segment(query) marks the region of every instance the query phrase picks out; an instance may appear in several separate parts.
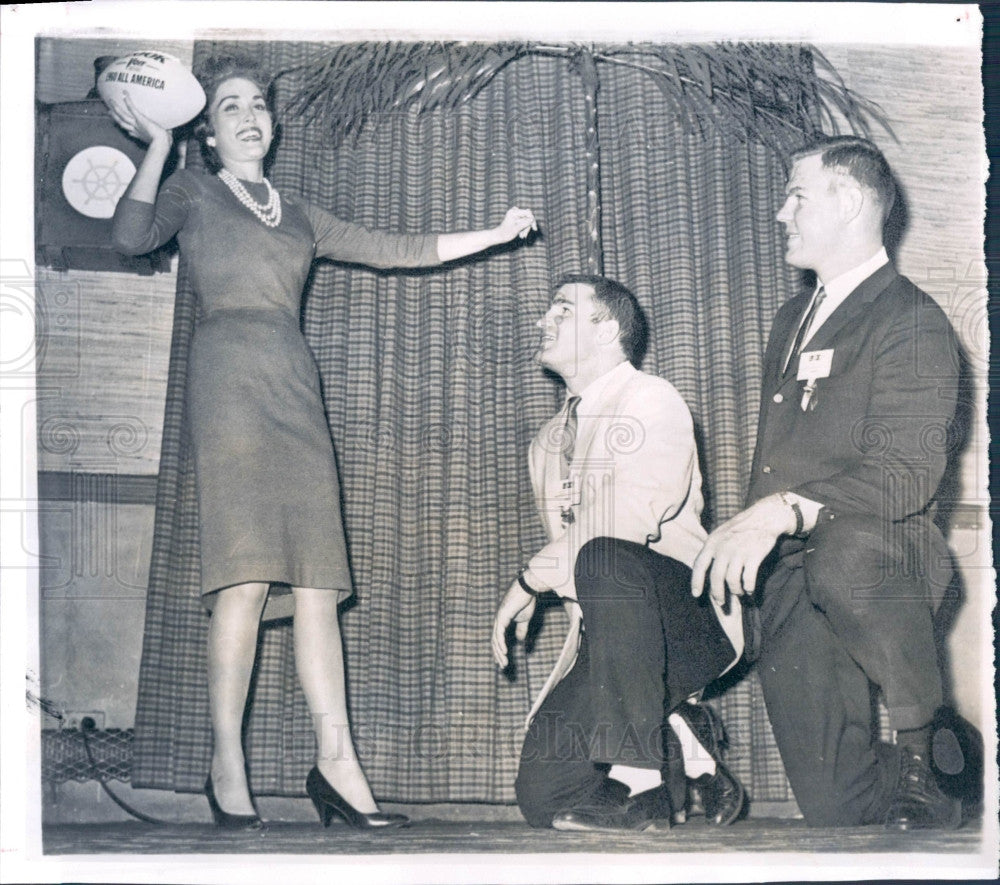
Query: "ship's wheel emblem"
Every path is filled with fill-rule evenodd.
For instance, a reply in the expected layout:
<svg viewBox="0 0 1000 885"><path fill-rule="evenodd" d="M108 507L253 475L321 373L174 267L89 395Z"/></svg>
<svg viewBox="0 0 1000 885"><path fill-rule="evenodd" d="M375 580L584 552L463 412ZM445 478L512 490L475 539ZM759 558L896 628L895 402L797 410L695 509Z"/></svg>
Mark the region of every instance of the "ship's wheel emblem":
<svg viewBox="0 0 1000 885"><path fill-rule="evenodd" d="M86 148L78 153L67 163L62 176L63 193L73 209L87 217L105 219L112 217L118 201L136 172L134 164L124 153L108 146L99 145Z"/></svg>

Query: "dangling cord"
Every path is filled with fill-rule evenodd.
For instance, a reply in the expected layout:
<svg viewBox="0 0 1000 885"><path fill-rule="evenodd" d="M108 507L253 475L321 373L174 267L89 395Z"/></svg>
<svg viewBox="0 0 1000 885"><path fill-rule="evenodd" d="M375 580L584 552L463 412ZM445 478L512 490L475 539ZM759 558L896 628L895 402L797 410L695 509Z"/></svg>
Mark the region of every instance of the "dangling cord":
<svg viewBox="0 0 1000 885"><path fill-rule="evenodd" d="M164 825L169 825L175 822L158 819L145 814L135 809L111 791L104 776L100 771L94 758L89 742L88 733L94 729L93 723L86 718L82 721L80 731L93 776L100 784L103 789L116 805L135 818L148 823Z"/></svg>

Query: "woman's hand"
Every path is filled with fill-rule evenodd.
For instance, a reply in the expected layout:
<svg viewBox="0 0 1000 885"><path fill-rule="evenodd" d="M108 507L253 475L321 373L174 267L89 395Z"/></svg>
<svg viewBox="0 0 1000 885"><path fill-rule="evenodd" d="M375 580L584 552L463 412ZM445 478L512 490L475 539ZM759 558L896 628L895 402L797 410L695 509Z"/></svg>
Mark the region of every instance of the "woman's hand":
<svg viewBox="0 0 1000 885"><path fill-rule="evenodd" d="M137 110L125 91L122 103L112 103L109 107L112 117L116 123L132 136L148 143L148 149L123 196L142 202L155 203L159 187L159 182L173 143L172 132L161 126Z"/></svg>
<svg viewBox="0 0 1000 885"><path fill-rule="evenodd" d="M531 210L519 208L515 206L508 210L503 220L497 229L498 243L508 242L516 237L525 239L532 230L537 231L538 227L537 222Z"/></svg>
<svg viewBox="0 0 1000 885"><path fill-rule="evenodd" d="M437 250L440 261L445 262L464 257L507 242L517 237L526 238L531 230L538 230L537 222L531 210L512 207L507 212L501 224L495 228L477 231L440 234L437 241Z"/></svg>
<svg viewBox="0 0 1000 885"><path fill-rule="evenodd" d="M170 146L172 142L172 132L164 128L138 110L133 104L127 91L124 91L122 102L113 102L108 105L113 120L130 135L150 145Z"/></svg>

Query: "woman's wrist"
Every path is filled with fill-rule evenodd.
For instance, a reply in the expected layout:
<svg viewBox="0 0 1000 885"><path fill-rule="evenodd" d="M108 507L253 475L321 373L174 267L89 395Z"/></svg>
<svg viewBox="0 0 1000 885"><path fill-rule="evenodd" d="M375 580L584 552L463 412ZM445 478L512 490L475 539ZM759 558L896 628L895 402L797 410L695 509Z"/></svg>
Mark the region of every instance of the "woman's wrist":
<svg viewBox="0 0 1000 885"><path fill-rule="evenodd" d="M165 156L169 153L173 145L173 135L171 130L161 130L154 135L149 142L147 148L147 152L153 152L161 154Z"/></svg>

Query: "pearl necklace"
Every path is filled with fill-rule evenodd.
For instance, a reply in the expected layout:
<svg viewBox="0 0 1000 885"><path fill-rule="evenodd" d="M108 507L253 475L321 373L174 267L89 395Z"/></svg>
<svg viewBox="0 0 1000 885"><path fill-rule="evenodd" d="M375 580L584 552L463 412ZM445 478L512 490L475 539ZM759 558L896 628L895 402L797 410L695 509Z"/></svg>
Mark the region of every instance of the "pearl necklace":
<svg viewBox="0 0 1000 885"><path fill-rule="evenodd" d="M239 179L228 170L224 168L218 172L218 176L227 186L236 198L259 219L262 223L271 228L277 227L281 223L282 211L280 196L267 179L263 179L269 195L268 201L262 205L254 199Z"/></svg>

